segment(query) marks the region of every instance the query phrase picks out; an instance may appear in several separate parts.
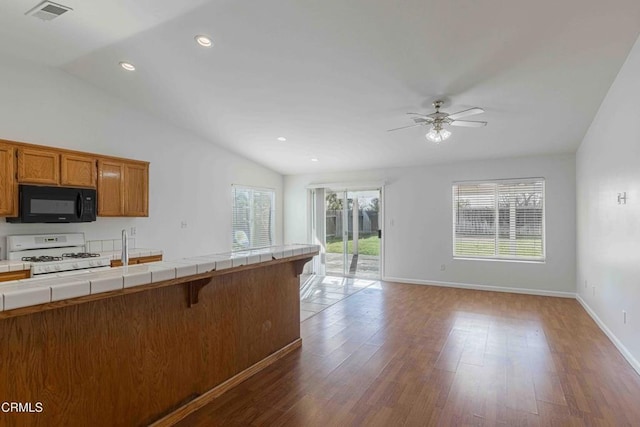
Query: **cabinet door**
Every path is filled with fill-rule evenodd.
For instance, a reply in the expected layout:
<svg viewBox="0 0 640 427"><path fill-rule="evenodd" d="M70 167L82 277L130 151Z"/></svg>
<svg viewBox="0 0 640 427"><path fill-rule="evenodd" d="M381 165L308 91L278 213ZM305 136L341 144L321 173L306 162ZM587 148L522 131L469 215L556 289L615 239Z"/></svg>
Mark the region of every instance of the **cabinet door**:
<svg viewBox="0 0 640 427"><path fill-rule="evenodd" d="M19 270L21 271L16 271L10 272L0 273L0 282L18 280L30 278L30 270Z"/></svg>
<svg viewBox="0 0 640 427"><path fill-rule="evenodd" d="M122 162L107 160L98 160L98 180L97 184L98 204L97 216L124 216L124 194L123 190L124 166Z"/></svg>
<svg viewBox="0 0 640 427"><path fill-rule="evenodd" d="M110 266L113 267L119 267L123 266L122 261L120 260L112 260ZM128 265L135 265L139 263L138 260L138 258L130 258L129 261Z"/></svg>
<svg viewBox="0 0 640 427"><path fill-rule="evenodd" d="M86 187L95 188L97 175L96 166L96 159L92 157L72 154L61 154L61 183L63 186Z"/></svg>
<svg viewBox="0 0 640 427"><path fill-rule="evenodd" d="M124 211L126 216L148 217L148 164L144 164L124 163Z"/></svg>
<svg viewBox="0 0 640 427"><path fill-rule="evenodd" d="M156 255L152 256L148 256L142 257L137 258L137 263L140 264L162 261L162 255Z"/></svg>
<svg viewBox="0 0 640 427"><path fill-rule="evenodd" d="M0 144L0 216L17 216L17 190L15 176L15 152L12 146L4 144Z"/></svg>
<svg viewBox="0 0 640 427"><path fill-rule="evenodd" d="M60 181L60 156L58 152L39 149L25 148L18 148L18 182L23 183L43 184L58 185Z"/></svg>

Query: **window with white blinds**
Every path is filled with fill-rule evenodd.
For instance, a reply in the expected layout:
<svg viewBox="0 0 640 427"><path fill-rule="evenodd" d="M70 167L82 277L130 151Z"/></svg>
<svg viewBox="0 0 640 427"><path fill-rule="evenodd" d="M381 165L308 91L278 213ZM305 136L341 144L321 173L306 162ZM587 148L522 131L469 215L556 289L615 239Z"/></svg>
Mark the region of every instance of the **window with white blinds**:
<svg viewBox="0 0 640 427"><path fill-rule="evenodd" d="M274 239L275 217L275 194L274 190L235 186L232 186L233 207L232 214L232 247L234 251L241 250L265 247L273 245Z"/></svg>
<svg viewBox="0 0 640 427"><path fill-rule="evenodd" d="M453 184L453 257L502 259L509 260L530 260L541 261L545 259L545 245L544 238L545 232L544 199L545 183L543 178L474 182L461 182Z"/></svg>

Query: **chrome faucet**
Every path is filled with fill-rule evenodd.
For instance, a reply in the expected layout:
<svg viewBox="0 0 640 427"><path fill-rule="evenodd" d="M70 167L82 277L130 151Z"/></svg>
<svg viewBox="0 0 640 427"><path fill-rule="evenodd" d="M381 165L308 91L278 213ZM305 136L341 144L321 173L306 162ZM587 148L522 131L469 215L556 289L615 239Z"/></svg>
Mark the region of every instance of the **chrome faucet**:
<svg viewBox="0 0 640 427"><path fill-rule="evenodd" d="M121 261L123 266L128 266L129 260L128 235L127 237L127 234L126 229L122 229L122 244Z"/></svg>

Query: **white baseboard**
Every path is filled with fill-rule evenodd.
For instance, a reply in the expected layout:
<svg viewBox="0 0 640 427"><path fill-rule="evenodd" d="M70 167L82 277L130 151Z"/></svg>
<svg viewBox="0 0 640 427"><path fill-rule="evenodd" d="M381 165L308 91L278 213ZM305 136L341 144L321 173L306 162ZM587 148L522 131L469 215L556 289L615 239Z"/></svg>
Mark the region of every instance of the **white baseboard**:
<svg viewBox="0 0 640 427"><path fill-rule="evenodd" d="M448 287L478 290L500 292L524 294L543 296L547 296L567 298L576 298L576 294L569 292L552 291L544 290L504 287L474 284L461 283L451 282L433 281L410 279L391 277L383 277L383 281L425 285Z"/></svg>
<svg viewBox="0 0 640 427"><path fill-rule="evenodd" d="M640 363L629 351L609 328L605 324L580 295L576 295L576 298L581 305L605 334L613 343L623 356L630 364L640 376Z"/></svg>

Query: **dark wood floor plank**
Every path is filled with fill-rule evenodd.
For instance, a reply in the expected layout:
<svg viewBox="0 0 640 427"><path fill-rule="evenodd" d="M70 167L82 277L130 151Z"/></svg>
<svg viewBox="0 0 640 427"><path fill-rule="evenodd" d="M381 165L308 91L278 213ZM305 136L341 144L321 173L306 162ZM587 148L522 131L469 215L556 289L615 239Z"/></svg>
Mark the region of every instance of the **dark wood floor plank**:
<svg viewBox="0 0 640 427"><path fill-rule="evenodd" d="M361 426L571 426L640 425L640 378L575 300L535 296L389 283L380 284L351 295L301 323L302 349L284 358L228 392L181 422L180 426Z"/></svg>

